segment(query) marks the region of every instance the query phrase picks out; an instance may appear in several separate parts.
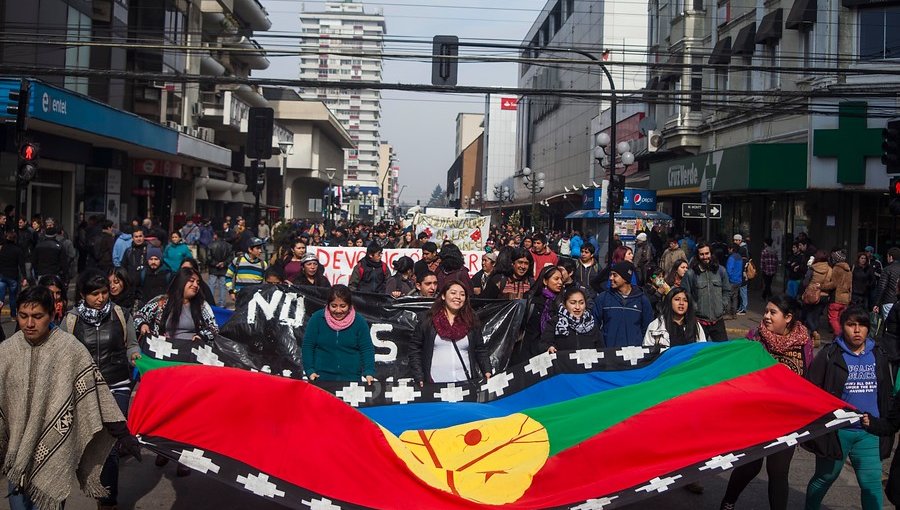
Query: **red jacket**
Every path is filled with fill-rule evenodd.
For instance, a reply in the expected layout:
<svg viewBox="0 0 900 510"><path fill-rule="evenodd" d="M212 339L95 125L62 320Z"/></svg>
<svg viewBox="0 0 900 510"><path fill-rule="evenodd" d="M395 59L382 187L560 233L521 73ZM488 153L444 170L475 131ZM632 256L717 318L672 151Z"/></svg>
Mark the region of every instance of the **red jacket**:
<svg viewBox="0 0 900 510"><path fill-rule="evenodd" d="M534 277L538 278L543 268L549 265L555 266L558 262L558 257L556 253L549 249L545 249L544 254L538 254L533 251L531 252L534 262Z"/></svg>

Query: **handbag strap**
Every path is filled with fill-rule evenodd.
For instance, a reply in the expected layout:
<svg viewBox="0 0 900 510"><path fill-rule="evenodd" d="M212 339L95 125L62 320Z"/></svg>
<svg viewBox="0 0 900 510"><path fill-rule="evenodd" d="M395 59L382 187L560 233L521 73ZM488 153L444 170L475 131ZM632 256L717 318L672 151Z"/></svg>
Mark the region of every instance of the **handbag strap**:
<svg viewBox="0 0 900 510"><path fill-rule="evenodd" d="M454 347L456 353L466 376L467 381L473 384L475 382L472 377L468 368L467 368L456 341L451 341Z"/></svg>

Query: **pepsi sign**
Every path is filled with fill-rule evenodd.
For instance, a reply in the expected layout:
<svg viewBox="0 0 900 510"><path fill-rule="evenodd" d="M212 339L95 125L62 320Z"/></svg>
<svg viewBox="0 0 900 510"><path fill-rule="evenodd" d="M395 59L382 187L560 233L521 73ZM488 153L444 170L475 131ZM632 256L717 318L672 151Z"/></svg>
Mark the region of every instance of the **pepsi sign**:
<svg viewBox="0 0 900 510"><path fill-rule="evenodd" d="M626 188L624 195L623 209L631 210L650 211L656 211L657 207L657 197L656 190L630 188Z"/></svg>

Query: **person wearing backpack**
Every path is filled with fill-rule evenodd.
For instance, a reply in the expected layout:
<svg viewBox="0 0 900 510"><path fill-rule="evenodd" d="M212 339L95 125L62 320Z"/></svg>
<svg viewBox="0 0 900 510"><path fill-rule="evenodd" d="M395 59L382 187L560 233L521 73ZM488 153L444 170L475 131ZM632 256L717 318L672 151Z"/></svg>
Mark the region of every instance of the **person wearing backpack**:
<svg viewBox="0 0 900 510"><path fill-rule="evenodd" d="M390 274L387 266L382 260L383 249L376 241L372 241L367 248L365 257L357 263L350 276L348 286L352 291L357 292L384 294L386 293L386 282Z"/></svg>
<svg viewBox="0 0 900 510"><path fill-rule="evenodd" d="M86 348L107 384L101 388L104 392L108 386L123 415L127 416L132 387L131 374L133 364L141 355L135 332L134 322L128 313L110 301L109 282L104 273L95 269L88 269L79 276L77 283L78 302L66 315L60 326L62 330L74 335ZM101 484L109 490L109 496L98 499L98 508L109 508L117 505L119 460L118 449L113 448L103 466L100 477Z"/></svg>
<svg viewBox="0 0 900 510"><path fill-rule="evenodd" d="M264 241L257 237L251 237L248 243L247 251L233 260L226 271L225 282L226 289L233 297L245 287L251 285L258 285L264 283L264 274L268 266L267 262L261 257Z"/></svg>
<svg viewBox="0 0 900 510"><path fill-rule="evenodd" d="M69 276L69 260L63 247L56 237L57 232L55 227L48 227L43 235L40 236L32 252L32 265L33 277L37 280L46 275L56 275L60 277L64 284L68 282Z"/></svg>
<svg viewBox="0 0 900 510"><path fill-rule="evenodd" d="M817 250L813 257L813 262L809 269L806 279L808 282L802 295L804 322L816 345L821 341L817 330L822 313L827 305L829 291L833 290L832 269L828 262L828 253L823 250Z"/></svg>

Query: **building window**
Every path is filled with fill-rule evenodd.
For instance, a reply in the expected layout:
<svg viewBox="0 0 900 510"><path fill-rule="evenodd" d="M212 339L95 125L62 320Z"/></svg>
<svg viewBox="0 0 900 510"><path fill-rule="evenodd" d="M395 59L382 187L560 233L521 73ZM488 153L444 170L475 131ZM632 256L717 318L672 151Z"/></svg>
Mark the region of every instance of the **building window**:
<svg viewBox="0 0 900 510"><path fill-rule="evenodd" d="M78 41L91 41L91 18L70 6L68 10L67 33L67 41L73 42ZM69 46L66 50L65 66L69 69L90 69L90 46ZM84 94L88 94L88 77L80 77L66 76L64 84L67 89Z"/></svg>
<svg viewBox="0 0 900 510"><path fill-rule="evenodd" d="M659 9L657 0L652 0L650 3L650 12L648 16L648 39L652 47L659 44L658 32L659 20Z"/></svg>
<svg viewBox="0 0 900 510"><path fill-rule="evenodd" d="M806 70L812 66L812 48L814 39L812 34L812 30L803 30L799 32L800 44L800 48L802 56L801 64L803 68L802 74L805 75L809 72Z"/></svg>
<svg viewBox="0 0 900 510"><path fill-rule="evenodd" d="M900 6L886 6L888 7L859 8L858 38L859 42L859 60L874 60L900 58L900 30L896 29L900 26Z"/></svg>
<svg viewBox="0 0 900 510"><path fill-rule="evenodd" d="M702 108L702 84L703 86L702 70L702 66L692 66L691 70L690 95L689 107L690 111L700 111Z"/></svg>
<svg viewBox="0 0 900 510"><path fill-rule="evenodd" d="M668 100L669 108L669 117L675 117L678 113L679 103L675 94L670 95ZM670 82L671 86L670 90L674 92L679 90L680 79L675 79Z"/></svg>

